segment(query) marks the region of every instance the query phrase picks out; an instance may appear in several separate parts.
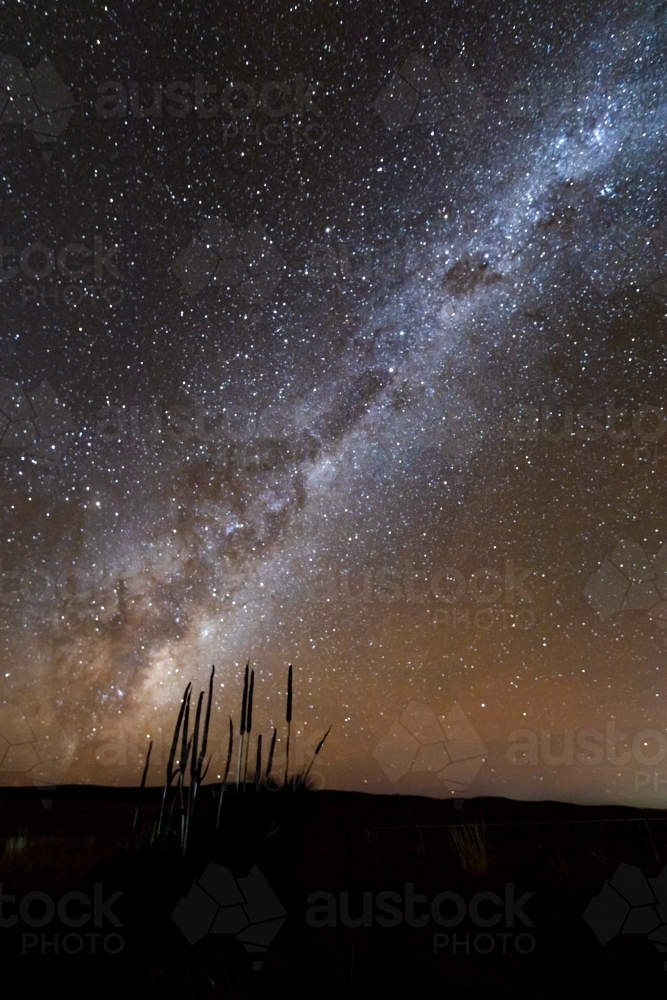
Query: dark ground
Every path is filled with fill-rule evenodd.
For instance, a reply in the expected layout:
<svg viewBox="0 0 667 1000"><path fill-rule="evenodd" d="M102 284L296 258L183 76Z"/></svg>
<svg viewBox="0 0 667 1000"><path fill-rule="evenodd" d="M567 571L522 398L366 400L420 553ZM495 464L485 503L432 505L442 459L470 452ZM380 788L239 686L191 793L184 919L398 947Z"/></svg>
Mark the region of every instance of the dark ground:
<svg viewBox="0 0 667 1000"><path fill-rule="evenodd" d="M0 918L0 950L5 978L20 982L22 998L58 993L67 997L240 997L379 998L417 995L478 997L623 996L652 989L660 996L667 988L666 954L660 954L645 934L619 934L602 947L581 914L622 862L640 867L647 879L658 875L667 862L667 815L656 810L469 798L458 810L451 801L328 792L248 792L236 802L232 793L223 804L223 834L216 840L210 835L212 795L207 790L200 803L200 822L184 863L175 851L149 849L147 842L159 804L159 790L148 791L138 837L130 837L138 790L68 787L58 789L48 810L34 790L4 790L0 797L0 878L6 899ZM288 914L265 955L249 955L233 934L207 935L191 947L172 918L172 910L212 861L229 867L238 879L257 864ZM466 905L480 891L498 894L481 902L476 923L468 910L455 927L440 926L432 916L421 926L407 926L405 914L406 882L431 902L442 891L458 893ZM64 893L77 889L92 899L98 882L104 899L122 891L111 911L122 927L100 914L99 926L72 926L87 907L78 898L67 902L66 924L56 915L39 927L51 904L41 895L25 901L28 892L47 894L57 906ZM336 927L312 927L306 922L310 893L332 892L337 906ZM344 927L340 893L348 892L350 921L362 915L363 892L373 894L372 926ZM397 927L381 926L387 916L374 897L389 890L403 917ZM450 900L442 903L442 918L453 918L460 903ZM514 916L506 898L518 899L533 892ZM418 902L413 923L429 912L425 904ZM482 926L497 913L498 923Z"/></svg>

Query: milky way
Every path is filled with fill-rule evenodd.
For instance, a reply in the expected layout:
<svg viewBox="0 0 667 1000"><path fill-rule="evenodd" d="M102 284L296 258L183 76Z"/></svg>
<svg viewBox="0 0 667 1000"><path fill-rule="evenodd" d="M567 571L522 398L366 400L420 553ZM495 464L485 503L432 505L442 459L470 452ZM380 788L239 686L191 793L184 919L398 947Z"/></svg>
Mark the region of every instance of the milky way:
<svg viewBox="0 0 667 1000"><path fill-rule="evenodd" d="M66 733L67 781L135 782L150 738L159 764L185 682L203 683L216 664L216 741L238 706L242 670L249 659L257 672L257 731L282 724L287 663L295 666L299 753L304 760L330 724L334 725L316 780L331 787L432 794L492 794L657 805L667 756L662 678L666 644L667 560L656 557L667 537L664 503L667 421L661 413L665 356L665 54L667 6L607 4L597 12L538 4L437 8L431 3L396 5L390 15L335 3L316 11L275 2L226 11L188 5L168 24L154 11L125 19L100 8L80 19L73 5L16 14L2 47L7 104L0 128L3 157L2 417L2 698L6 720L49 710ZM17 110L17 65L31 69L47 55L77 100L75 110L46 153ZM125 109L104 118L96 104L104 81L119 81L148 108L152 82L192 81L200 73L218 89L183 117ZM277 113L211 110L229 81L260 90L266 81L289 81L280 92L302 97L279 144L265 130ZM206 220L229 219L234 247L213 281L193 264L178 268ZM457 704L481 741L476 768L451 781L440 766L465 755L449 714ZM114 250L107 267L91 254L59 258L56 250L73 244ZM622 541L608 591L587 584ZM30 770L0 765L1 782L30 782ZM72 260L91 262L88 279L63 275ZM259 257L245 255L251 226L261 225ZM77 306L63 300L66 282L87 290ZM276 262L270 288L261 284L269 261ZM115 281L117 306L99 294ZM431 712L443 729L429 735Z"/></svg>

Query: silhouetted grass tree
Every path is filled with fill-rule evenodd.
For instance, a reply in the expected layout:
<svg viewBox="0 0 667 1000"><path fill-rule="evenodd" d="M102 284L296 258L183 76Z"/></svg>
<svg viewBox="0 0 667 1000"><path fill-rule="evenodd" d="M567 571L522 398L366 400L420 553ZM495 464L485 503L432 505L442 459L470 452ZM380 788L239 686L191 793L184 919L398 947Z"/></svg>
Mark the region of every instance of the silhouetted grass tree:
<svg viewBox="0 0 667 1000"><path fill-rule="evenodd" d="M210 766L212 755L207 760L215 673L214 665L210 674L205 708L203 690L198 694L191 733L190 729L193 687L188 683L183 694L174 730L167 765L159 816L155 825L151 842L155 842L162 834L176 837L184 856L195 826L199 793ZM264 774L262 768L263 735L257 735L253 789L257 793L264 787L273 791L308 787L308 778L330 732L331 726L318 744L307 768L290 778L289 769L293 707L294 702L293 667L289 664L287 683L286 724L287 731L285 771L282 785L271 778L279 729L274 726ZM249 754L252 733L255 672L247 662L245 669L241 703L236 778L236 795L247 790ZM215 812L215 832L220 828L223 798L229 783L229 777L234 751L234 723L230 715L226 760ZM152 747L151 742L143 772L133 834L138 826ZM175 779L177 788L171 795ZM201 827L201 821L197 820L196 825Z"/></svg>

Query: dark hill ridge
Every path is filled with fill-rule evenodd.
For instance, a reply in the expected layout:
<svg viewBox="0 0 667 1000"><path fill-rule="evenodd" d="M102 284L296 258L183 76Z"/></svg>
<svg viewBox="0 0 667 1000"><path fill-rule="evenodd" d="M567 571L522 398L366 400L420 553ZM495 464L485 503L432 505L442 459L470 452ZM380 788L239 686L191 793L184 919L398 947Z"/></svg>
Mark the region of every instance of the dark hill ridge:
<svg viewBox="0 0 667 1000"><path fill-rule="evenodd" d="M483 823L486 827L506 825L520 826L583 823L607 824L621 822L654 821L667 819L667 810L647 809L616 805L585 805L547 800L537 801L516 800L499 797L481 797L455 800L415 796L372 794L328 790L308 793L308 821L315 825L340 824L351 827L413 828L453 823ZM29 787L0 789L0 837L15 836L20 830L29 835L74 835L84 833L113 833L121 837L129 832L138 799L138 788L132 787L69 785L50 792ZM146 825L158 814L162 788L150 787L145 790L143 811Z"/></svg>
<svg viewBox="0 0 667 1000"><path fill-rule="evenodd" d="M603 883L613 865L640 856L654 868L662 856L657 848L667 841L667 813L660 810L607 805L589 806L550 801L521 801L492 797L452 800L333 791L273 794L249 791L238 800L247 803L248 819L241 846L230 850L247 857L253 843L263 855L263 828L271 823L290 845L290 864L296 864L314 886L325 876L344 886L411 880L421 878L432 885L463 879L478 882L524 870L533 882L552 881L557 874L559 884ZM146 788L139 837L130 838L139 789L65 785L50 793L28 788L3 790L0 794L0 836L6 845L0 861L0 878L34 886L41 879L60 886L79 881L119 850L134 849L147 837L158 814L162 790ZM234 803L233 792L226 801L221 823L223 831ZM215 785L202 797L202 808L211 808Z"/></svg>
<svg viewBox="0 0 667 1000"><path fill-rule="evenodd" d="M521 997L544 996L612 996L667 987L666 958L646 934L614 934L604 947L583 918L584 911L623 864L635 866L633 890L644 907L637 919L646 923L648 882L667 865L667 813L659 810L480 797L457 804L450 800L328 791L230 796L223 804L220 839L199 837L186 860L147 849L148 836L159 807L161 789L147 788L140 834L130 838L138 789L67 786L56 789L50 809L42 807L43 790L7 788L0 793L1 890L19 900L31 891L57 898L72 889L92 898L94 882L101 883L105 895L122 892L115 905L126 947L114 958L89 955L77 963L63 955L39 954L40 944L22 956L24 926L0 931L0 958L8 968L20 965L29 996L62 983L69 996L86 996L86 983L95 982L96 996L160 997L264 997L270 994L330 998L391 998L436 989L439 995ZM261 974L252 973L251 958L233 936L207 934L191 947L172 918L173 910L211 863L228 867L240 885L257 864L288 916L265 955ZM602 902L605 919L619 903L613 893ZM200 804L207 823L214 797L207 791ZM389 900L399 921L387 925ZM51 935L68 931L53 922L48 928Z"/></svg>

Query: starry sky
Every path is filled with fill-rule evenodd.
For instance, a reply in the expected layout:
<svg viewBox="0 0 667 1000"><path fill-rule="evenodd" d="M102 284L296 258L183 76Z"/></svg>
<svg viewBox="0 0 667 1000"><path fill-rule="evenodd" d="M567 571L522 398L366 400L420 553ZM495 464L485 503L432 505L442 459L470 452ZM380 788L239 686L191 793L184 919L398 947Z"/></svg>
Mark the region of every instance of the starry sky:
<svg viewBox="0 0 667 1000"><path fill-rule="evenodd" d="M0 561L0 749L31 740L18 732L26 719L56 719L68 782L137 783L148 741L155 743L155 784L185 682L201 687L216 664L213 772L221 767L229 712L237 718L245 662L256 669L255 733L283 725L287 664L294 663L297 757L305 761L329 725L334 727L314 773L320 786L388 793L475 794L664 806L667 792L667 739L664 680L667 626L667 414L663 413L667 325L666 126L667 3L484 3L400 0L389 5L285 1L79 4L13 3L0 35L0 254ZM466 754L447 718L457 704L485 749L478 770L447 784L438 767ZM29 754L0 761L0 785L35 781Z"/></svg>

